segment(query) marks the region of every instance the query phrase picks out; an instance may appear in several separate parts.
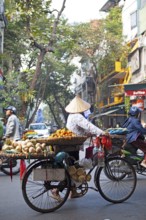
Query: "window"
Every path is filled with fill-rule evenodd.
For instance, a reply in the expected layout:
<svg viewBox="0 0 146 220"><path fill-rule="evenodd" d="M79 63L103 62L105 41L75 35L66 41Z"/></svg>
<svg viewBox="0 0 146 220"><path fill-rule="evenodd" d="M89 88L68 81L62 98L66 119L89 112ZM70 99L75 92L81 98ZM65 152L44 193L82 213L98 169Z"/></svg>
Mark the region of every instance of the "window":
<svg viewBox="0 0 146 220"><path fill-rule="evenodd" d="M137 11L135 11L135 12L131 14L131 29L135 28L137 25Z"/></svg>

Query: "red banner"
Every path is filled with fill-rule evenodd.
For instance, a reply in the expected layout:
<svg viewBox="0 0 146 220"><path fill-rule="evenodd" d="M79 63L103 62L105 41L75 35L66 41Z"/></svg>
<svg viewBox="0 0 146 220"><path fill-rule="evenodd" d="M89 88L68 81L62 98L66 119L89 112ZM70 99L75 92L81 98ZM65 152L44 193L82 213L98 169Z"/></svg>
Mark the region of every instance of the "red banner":
<svg viewBox="0 0 146 220"><path fill-rule="evenodd" d="M129 90L125 91L125 96L146 96L146 89L142 89L144 90Z"/></svg>

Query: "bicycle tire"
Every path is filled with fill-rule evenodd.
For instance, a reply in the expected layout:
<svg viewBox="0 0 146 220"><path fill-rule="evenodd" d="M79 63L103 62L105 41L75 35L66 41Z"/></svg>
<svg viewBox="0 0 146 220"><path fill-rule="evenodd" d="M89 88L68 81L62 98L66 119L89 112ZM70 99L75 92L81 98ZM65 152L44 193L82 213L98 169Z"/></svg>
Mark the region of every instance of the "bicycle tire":
<svg viewBox="0 0 146 220"><path fill-rule="evenodd" d="M12 164L13 162L12 169L12 175L17 175L20 171L20 160L13 159ZM11 160L7 159L7 162L1 165L1 171L7 175L10 175L11 174L10 167L10 161Z"/></svg>
<svg viewBox="0 0 146 220"><path fill-rule="evenodd" d="M49 168L53 169L54 165L53 165L52 161L41 161L37 163L36 163L28 169L23 178L22 183L22 193L25 201L29 207L38 212L45 213L53 212L54 211L60 208L66 201L69 195L71 187L71 182L70 177L67 171L65 169L65 179L62 181L43 181L45 180L37 181L33 180L33 170L37 169L38 168L42 168L42 167L46 169ZM51 190L54 188L59 189L59 193L61 196L61 201L58 201L53 198L52 197ZM60 168L60 166L58 166L54 168Z"/></svg>
<svg viewBox="0 0 146 220"><path fill-rule="evenodd" d="M135 170L131 164L129 162L122 158L118 157L113 157L115 158L107 158L106 162L105 163L105 167L102 167L98 168L97 166L97 170L94 177L95 184L101 196L106 200L113 203L121 203L125 201L131 197L136 187L137 179Z"/></svg>

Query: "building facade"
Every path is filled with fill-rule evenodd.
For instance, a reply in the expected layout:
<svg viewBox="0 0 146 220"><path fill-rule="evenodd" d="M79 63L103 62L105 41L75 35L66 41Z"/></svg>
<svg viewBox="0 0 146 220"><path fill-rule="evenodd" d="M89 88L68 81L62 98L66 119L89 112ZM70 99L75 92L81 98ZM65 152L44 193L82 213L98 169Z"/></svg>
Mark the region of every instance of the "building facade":
<svg viewBox="0 0 146 220"><path fill-rule="evenodd" d="M95 116L96 119L102 121L102 126L106 128L109 127L114 127L118 124L122 124L127 116L127 112L130 105L136 105L143 108L142 119L143 123L146 123L145 115L146 115L145 108L146 110L146 95L145 97L146 89L146 21L146 0L107 0L100 10L108 13L111 8L118 6L122 7L122 12L123 34L125 41L128 45L130 49L128 56L128 64L127 68L122 68L120 61L115 61L115 67L112 72L107 73L105 77L101 79L101 84L103 84L103 88L105 81L108 86L99 92L103 92L107 95L100 102L99 107L99 111ZM88 64L89 69L85 72L80 75L81 79L76 92L80 94L82 98L92 103L95 99L94 98L95 93L94 88L94 84L90 72L91 66Z"/></svg>

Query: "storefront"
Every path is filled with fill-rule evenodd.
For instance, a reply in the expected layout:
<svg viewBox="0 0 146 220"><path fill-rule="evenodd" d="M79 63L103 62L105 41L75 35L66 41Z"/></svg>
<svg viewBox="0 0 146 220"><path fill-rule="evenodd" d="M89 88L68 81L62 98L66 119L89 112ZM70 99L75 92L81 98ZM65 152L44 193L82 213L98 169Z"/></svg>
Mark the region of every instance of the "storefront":
<svg viewBox="0 0 146 220"><path fill-rule="evenodd" d="M143 83L143 84L128 84L128 85L124 85L124 91L125 91L125 99L127 99L128 100L127 103L128 103L129 100L129 106L128 106L128 104L127 104L127 107L130 107L130 105L133 105L138 107L141 108L143 111L142 111L141 120L144 126L146 124L146 83Z"/></svg>

